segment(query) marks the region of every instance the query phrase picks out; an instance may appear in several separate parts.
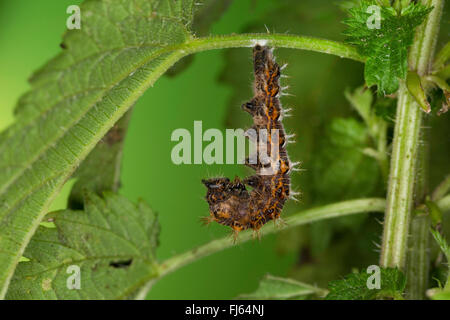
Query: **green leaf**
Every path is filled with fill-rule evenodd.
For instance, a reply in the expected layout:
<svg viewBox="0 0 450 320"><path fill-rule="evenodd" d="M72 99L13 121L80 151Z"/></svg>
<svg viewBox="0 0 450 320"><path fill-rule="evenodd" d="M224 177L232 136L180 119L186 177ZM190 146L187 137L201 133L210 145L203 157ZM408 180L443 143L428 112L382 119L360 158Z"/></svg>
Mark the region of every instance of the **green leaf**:
<svg viewBox="0 0 450 320"><path fill-rule="evenodd" d="M427 76L425 79L432 83L432 84L437 86L441 91L442 89L442 96L443 100L440 108L438 112L437 113L438 116L442 114L447 112L450 106L450 86L447 82L447 81L442 78L438 76Z"/></svg>
<svg viewBox="0 0 450 320"><path fill-rule="evenodd" d="M427 197L425 200L425 204L428 210L427 209L430 219L431 219L431 223L433 227L438 227L436 226L441 225L443 216L442 212L438 205Z"/></svg>
<svg viewBox="0 0 450 320"><path fill-rule="evenodd" d="M120 186L120 178L122 154L125 135L128 128L128 124L132 113L132 109L130 109L108 132L81 164L72 177L77 177L77 181L72 188L69 200L69 208L74 209L82 209L84 189L90 190L99 195L106 191L117 192Z"/></svg>
<svg viewBox="0 0 450 320"><path fill-rule="evenodd" d="M419 4L411 3L399 13L392 7L381 6L374 0L362 0L360 6L348 10L350 17L345 22L348 27L345 33L348 42L356 46L361 54L367 58L364 73L365 79L368 86L377 85L379 93L384 95L393 93L399 88L399 79L405 79L407 72L407 59L408 49L413 42L415 29L424 21L427 15L432 9ZM376 6L379 10L380 16L379 25L376 25L376 13L371 6Z"/></svg>
<svg viewBox="0 0 450 320"><path fill-rule="evenodd" d="M148 88L174 63L186 54L179 46L192 37L189 30L192 19L193 0L134 0L99 0L85 2L81 5L82 19L81 29L68 31L63 40L64 51L49 62L31 78L31 90L21 98L16 110L17 122L0 135L0 298L4 297L14 270L27 244L46 212L49 205L63 185L80 163L114 124L128 110L144 91Z"/></svg>
<svg viewBox="0 0 450 320"><path fill-rule="evenodd" d="M318 150L316 154L312 171L314 194L316 203L330 203L339 199L349 199L374 195L380 183L380 170L375 159L366 155L364 151L370 144L370 138L369 131L364 124L353 118L334 118L319 140ZM333 232L341 228L355 230L361 228L366 216L341 218L332 225L320 222L311 226L311 248L314 256L325 250L330 244Z"/></svg>
<svg viewBox="0 0 450 320"><path fill-rule="evenodd" d="M332 281L329 284L330 293L326 297L327 300L370 300L382 298L390 298L401 299L404 290L406 285L406 278L400 270L392 268L380 268L380 289L368 289L368 278L375 275L364 271L347 275L344 279Z"/></svg>
<svg viewBox="0 0 450 320"><path fill-rule="evenodd" d="M406 83L409 92L415 99L424 112L429 113L431 112L431 106L428 101L425 92L423 88L422 81L420 77L416 72L412 71L408 71Z"/></svg>
<svg viewBox="0 0 450 320"><path fill-rule="evenodd" d="M375 146L377 150L369 149L374 151L371 155L380 162L380 167L383 171L383 174L387 177L388 172L387 147L387 143L386 139L387 131L387 123L382 117L377 114L376 110L372 105L373 98L371 90L365 90L364 87L357 88L352 94L347 89L345 96L352 106L359 114L364 121Z"/></svg>
<svg viewBox="0 0 450 320"><path fill-rule="evenodd" d="M232 0L196 0L194 5L198 6L194 19L192 23L192 31L196 37L203 36L207 36L210 30L212 25L225 13L232 2ZM189 56L185 57L179 61L165 73L168 76L175 76L182 72L191 65L195 58L194 54Z"/></svg>
<svg viewBox="0 0 450 320"><path fill-rule="evenodd" d="M446 257L449 262L450 262L450 247L444 238L439 231L432 229L430 230L435 240Z"/></svg>
<svg viewBox="0 0 450 320"><path fill-rule="evenodd" d="M389 124L393 124L395 119L396 114L396 110L397 100L389 97L377 96L377 98L375 102L373 107L376 115L381 118L386 122Z"/></svg>
<svg viewBox="0 0 450 320"><path fill-rule="evenodd" d="M440 70L444 67L446 63L450 58L450 42L447 42L443 48L436 54L435 60L433 64L433 70L436 72Z"/></svg>
<svg viewBox="0 0 450 320"><path fill-rule="evenodd" d="M364 149L369 146L369 130L360 122L353 118L335 118L327 129L322 139L313 170L313 174L315 182L316 193L320 200L325 203L333 201L337 199L346 199L371 195L377 186L379 179L379 171L376 161L372 158L364 154Z"/></svg>
<svg viewBox="0 0 450 320"><path fill-rule="evenodd" d="M437 74L437 76L438 76L443 79L447 79L450 78L450 64L447 65L440 70Z"/></svg>
<svg viewBox="0 0 450 320"><path fill-rule="evenodd" d="M435 292L431 295L431 298L434 300L450 300L450 291L439 290Z"/></svg>
<svg viewBox="0 0 450 320"><path fill-rule="evenodd" d="M6 298L11 299L118 299L128 297L149 280L158 275L158 266L156 260L155 251L158 244L159 226L156 216L148 206L140 201L136 206L123 197L112 193L105 193L104 199L92 193L85 193L85 211L66 210L47 215L47 220L54 222L56 228L39 227L29 244L24 255L30 261L20 262L13 277ZM71 284L69 266L79 267L80 283L79 289L69 289L67 283Z"/></svg>
<svg viewBox="0 0 450 320"><path fill-rule="evenodd" d="M257 290L252 293L238 296L239 298L256 300L261 299L303 299L312 295L317 295L321 296L325 295L327 291L292 279L276 277L275 276L267 275L261 281Z"/></svg>
<svg viewBox="0 0 450 320"><path fill-rule="evenodd" d="M316 202L321 203L331 202L340 199L346 199L375 195L380 186L381 177L380 172L387 176L386 133L387 125L383 119L376 115L372 107L373 96L371 91L361 87L351 92L346 89L345 96L352 107L358 112L364 123L353 118L334 118L326 129L320 140L312 171L314 180L313 186L315 190ZM320 222L311 226L311 250L314 258L323 253L330 245L333 234L340 229L357 231L363 227L363 223L366 217L350 217L338 220L332 225ZM373 151L369 158L367 150Z"/></svg>
<svg viewBox="0 0 450 320"><path fill-rule="evenodd" d="M366 124L366 126L370 127L370 124L376 119L376 115L373 112L371 108L373 100L372 91L368 90L363 86L354 90L354 92L350 92L350 90L345 90L345 96L350 103L353 108L357 111Z"/></svg>
<svg viewBox="0 0 450 320"><path fill-rule="evenodd" d="M439 231L433 229L429 229L435 240L444 254L447 260L447 268L448 266L447 274L447 278L445 286L443 289L435 289L431 290L431 294L430 295L432 299L437 300L450 300L450 265L448 265L450 262L450 247L445 239Z"/></svg>

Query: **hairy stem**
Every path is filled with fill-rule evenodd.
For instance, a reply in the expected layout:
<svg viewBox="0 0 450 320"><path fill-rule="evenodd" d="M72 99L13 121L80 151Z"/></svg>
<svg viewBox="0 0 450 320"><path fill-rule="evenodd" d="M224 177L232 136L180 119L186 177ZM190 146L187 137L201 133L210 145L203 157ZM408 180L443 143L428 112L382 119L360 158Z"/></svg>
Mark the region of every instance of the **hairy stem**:
<svg viewBox="0 0 450 320"><path fill-rule="evenodd" d="M430 266L429 249L430 244L429 241L430 235L429 231L431 224L431 219L426 212L416 210L412 217L409 235L406 269L407 283L405 292L407 299L414 300L420 300L425 298L425 292L428 287L429 273ZM425 198L428 193L429 159L429 149L428 140L429 136L427 131L422 130L421 135L421 143L418 151L416 180L414 188L414 195L413 206L416 208L425 202ZM425 129L428 121L424 119Z"/></svg>
<svg viewBox="0 0 450 320"><path fill-rule="evenodd" d="M273 224L266 225L260 232L260 236L264 236L286 229L321 220L345 216L353 214L368 212L383 212L385 208L385 200L377 198L370 198L368 199L360 199L341 202L302 211L286 218L286 227L282 229ZM204 257L233 246L232 238L227 237L214 240L208 243L168 259L161 264L160 269L160 277L172 272L181 267ZM245 231L240 233L238 243L241 244L253 238L251 231ZM143 299L153 283L153 281L146 286L138 293L137 297Z"/></svg>
<svg viewBox="0 0 450 320"><path fill-rule="evenodd" d="M380 264L385 267L396 267L403 268L405 264L409 220L412 207L413 189L415 178L415 163L419 141L419 131L421 123L421 111L419 107L415 102L413 97L409 95L405 84L401 84L399 94L399 98L397 108L397 113L390 173L388 185L387 205L385 215L382 246Z"/></svg>
<svg viewBox="0 0 450 320"><path fill-rule="evenodd" d="M408 91L405 83L401 83L398 96L397 112L388 189L380 263L383 267L396 267L403 269L405 265L410 217L413 206L414 186L416 175L416 167L422 119L422 111ZM428 74L433 56L444 0L422 0L422 4L435 7L423 25L417 29L415 40L410 52L409 61L409 67L422 76Z"/></svg>
<svg viewBox="0 0 450 320"><path fill-rule="evenodd" d="M430 233L431 219L429 215L418 212L412 218L409 235L409 249L407 253L407 259L406 272L407 276L406 297L412 300L424 299L429 280L430 260L429 252L430 250ZM423 203L428 192L429 155L428 138L428 133L423 129L420 134L421 142L419 146L417 165L416 180L414 188L414 196L413 205L416 207ZM416 62L416 69L423 74L429 73L432 62L434 41L437 37L436 25L433 25L432 31L436 33L434 37L429 37L428 39L424 36L422 41L422 46L429 44L426 48L422 47L422 51L426 50L425 54L428 54L428 60L417 60L420 54L420 50L419 46L414 46L410 63ZM425 24L418 34L425 35L426 29L429 25ZM439 15L430 18L440 20L440 12L433 12ZM424 127L427 128L427 119L423 119ZM413 60L416 53L416 61Z"/></svg>
<svg viewBox="0 0 450 320"><path fill-rule="evenodd" d="M430 263L429 252L429 239L430 235L429 230L431 224L429 216L419 214L414 216L411 222L411 228L409 243L409 250L407 256L407 261L406 276L407 280L406 295L407 299L414 300L419 300L424 299L426 290L428 287L428 279Z"/></svg>
<svg viewBox="0 0 450 320"><path fill-rule="evenodd" d="M354 47L340 42L312 37L281 34L241 34L237 35L216 36L200 38L195 38L179 46L187 54L208 50L239 47L251 47L258 43L281 48L288 48L313 51L335 55L341 57L363 62L364 58L360 55Z"/></svg>
<svg viewBox="0 0 450 320"><path fill-rule="evenodd" d="M346 201L306 210L290 216L286 220L287 228L291 228L320 220L339 217L353 214L367 212L379 212L385 209L385 201L382 199L373 198L371 199L365 199ZM229 237L218 239L180 255L171 258L165 261L161 266L161 270L163 275L179 268L184 265L200 258L233 246L233 243ZM276 224L271 224L262 229L261 236L271 234L283 229L277 228ZM243 243L253 238L250 231L240 232L239 243Z"/></svg>

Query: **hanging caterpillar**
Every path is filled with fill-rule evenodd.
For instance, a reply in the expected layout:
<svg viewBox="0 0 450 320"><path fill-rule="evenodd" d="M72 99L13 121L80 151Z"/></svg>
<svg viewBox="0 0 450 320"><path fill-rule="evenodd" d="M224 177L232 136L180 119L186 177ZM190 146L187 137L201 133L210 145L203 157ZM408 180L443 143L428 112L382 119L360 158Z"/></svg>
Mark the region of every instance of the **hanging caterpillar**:
<svg viewBox="0 0 450 320"><path fill-rule="evenodd" d="M232 228L236 237L240 230L253 229L259 237L259 229L269 221L279 219L284 204L293 194L290 187L290 172L297 163L291 163L288 157L286 147L289 137L285 132L283 125L281 121L284 114L279 98L281 94L281 89L279 80L281 69L275 61L271 48L257 44L253 49L254 77L254 96L249 102L242 104L242 109L248 112L253 118L253 126L254 138L257 143L257 155L246 159L245 164L255 170L256 174L241 180L238 176L232 181L227 178L216 178L201 180L207 188L206 199L209 205L210 215L202 219L207 223L214 221ZM247 190L246 186L251 187L251 191ZM265 154L269 157L261 156Z"/></svg>

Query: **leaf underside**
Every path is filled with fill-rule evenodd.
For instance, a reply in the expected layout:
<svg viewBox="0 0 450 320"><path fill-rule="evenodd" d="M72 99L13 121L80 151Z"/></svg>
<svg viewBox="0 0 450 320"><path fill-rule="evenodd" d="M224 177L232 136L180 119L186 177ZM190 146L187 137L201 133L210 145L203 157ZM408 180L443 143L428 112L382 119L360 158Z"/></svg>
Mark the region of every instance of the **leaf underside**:
<svg viewBox="0 0 450 320"><path fill-rule="evenodd" d="M174 49L191 37L190 28L193 11L193 0L156 0L87 0L81 6L82 22L81 29L67 32L63 41L64 50L32 76L30 81L32 89L21 98L16 109L17 122L0 134L0 298L4 297L14 270L26 246L52 201L64 183L90 151L114 124L132 105L150 85L184 54Z"/></svg>
<svg viewBox="0 0 450 320"><path fill-rule="evenodd" d="M83 209L83 197L84 189L90 190L99 195L106 191L118 192L120 185L120 177L124 140L132 112L132 107L108 132L84 160L72 176L78 179L72 188L68 203L68 207L72 209Z"/></svg>
<svg viewBox="0 0 450 320"><path fill-rule="evenodd" d="M147 281L158 274L155 251L158 244L159 226L155 215L150 208L142 202L135 206L123 197L107 192L103 199L93 193L84 193L85 211L64 210L47 215L47 220L54 222L56 228L39 227L26 249L24 255L30 261L20 262L12 279L6 298L11 299L116 299L128 297ZM75 271L71 270L74 266L79 268L79 287L74 280Z"/></svg>

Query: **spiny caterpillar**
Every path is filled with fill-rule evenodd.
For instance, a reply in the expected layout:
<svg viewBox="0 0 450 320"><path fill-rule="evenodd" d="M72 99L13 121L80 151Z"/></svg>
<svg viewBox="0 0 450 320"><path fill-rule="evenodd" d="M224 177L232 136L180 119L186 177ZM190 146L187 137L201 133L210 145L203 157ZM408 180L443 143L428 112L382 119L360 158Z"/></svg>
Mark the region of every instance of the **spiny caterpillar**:
<svg viewBox="0 0 450 320"><path fill-rule="evenodd" d="M287 154L286 147L289 137L285 132L281 121L284 114L279 98L282 89L279 82L281 69L275 61L271 48L257 44L253 49L254 75L254 96L249 102L242 104L242 109L248 112L253 118L253 124L252 128L256 133L257 155L252 158L247 158L245 164L255 170L256 174L246 178L242 181L238 176L232 181L227 178L216 178L201 180L208 189L206 199L209 205L210 216L203 218L206 224L214 221L223 225L230 226L234 231L235 239L240 230L253 229L259 237L259 229L266 223L271 220L277 221L280 217L281 212L286 200L292 197L293 193L290 189L290 172L297 163L291 164ZM261 156L261 148L265 149L266 154L270 157L269 161ZM266 139L261 139L261 132L266 132ZM246 186L252 187L251 191L247 190ZM267 169L273 169L268 175ZM276 139L272 135L277 132ZM250 159L257 159L251 162Z"/></svg>

